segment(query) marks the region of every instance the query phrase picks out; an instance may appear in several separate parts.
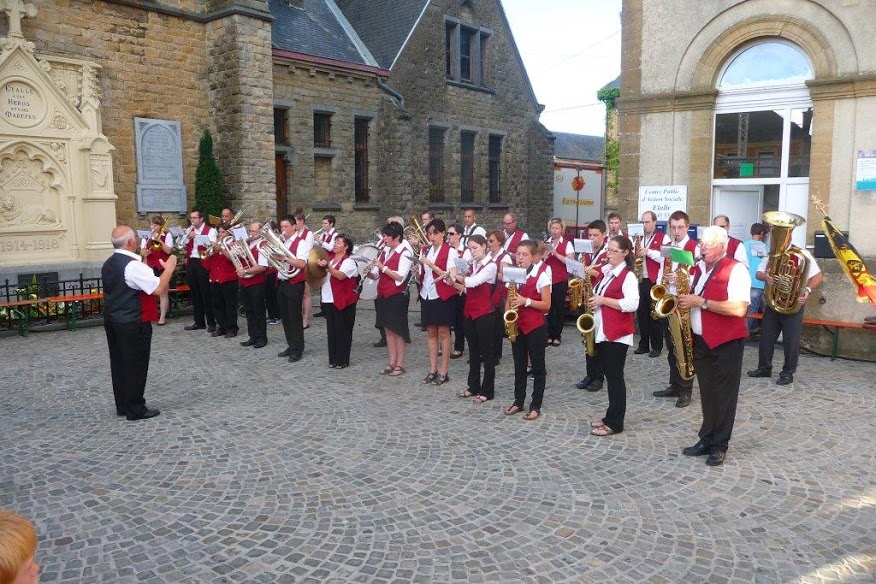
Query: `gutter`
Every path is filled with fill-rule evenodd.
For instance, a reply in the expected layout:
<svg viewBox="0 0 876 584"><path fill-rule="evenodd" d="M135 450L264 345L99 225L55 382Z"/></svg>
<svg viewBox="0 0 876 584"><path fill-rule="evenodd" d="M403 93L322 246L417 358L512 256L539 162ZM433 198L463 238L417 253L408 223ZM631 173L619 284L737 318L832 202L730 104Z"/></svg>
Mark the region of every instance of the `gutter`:
<svg viewBox="0 0 876 584"><path fill-rule="evenodd" d="M405 100L403 96L391 87L382 79L378 76L377 81L378 87L386 93L395 99L398 103L399 108L403 110L405 109Z"/></svg>

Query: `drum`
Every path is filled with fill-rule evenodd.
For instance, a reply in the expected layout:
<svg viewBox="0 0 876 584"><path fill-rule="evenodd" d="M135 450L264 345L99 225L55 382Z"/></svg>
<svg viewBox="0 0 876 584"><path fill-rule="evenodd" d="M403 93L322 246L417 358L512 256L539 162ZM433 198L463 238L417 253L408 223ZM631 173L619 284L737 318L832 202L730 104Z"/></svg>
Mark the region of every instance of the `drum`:
<svg viewBox="0 0 876 584"><path fill-rule="evenodd" d="M379 279L372 279L365 277L363 279L362 290L359 296L360 300L373 300L377 298L378 294L378 285Z"/></svg>
<svg viewBox="0 0 876 584"><path fill-rule="evenodd" d="M367 277L367 272L375 259L379 257L381 250L379 247L371 244L363 244L356 247L351 257L356 263L359 270L359 275L362 280L362 289L359 296L361 300L374 300L377 296L378 279L371 279Z"/></svg>

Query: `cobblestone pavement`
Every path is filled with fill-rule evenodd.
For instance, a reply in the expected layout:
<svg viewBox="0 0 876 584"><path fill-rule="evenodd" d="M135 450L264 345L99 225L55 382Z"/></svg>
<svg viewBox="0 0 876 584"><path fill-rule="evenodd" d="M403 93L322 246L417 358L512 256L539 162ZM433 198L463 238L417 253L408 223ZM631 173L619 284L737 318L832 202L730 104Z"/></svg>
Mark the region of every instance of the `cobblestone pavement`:
<svg viewBox="0 0 876 584"><path fill-rule="evenodd" d="M115 416L102 327L0 339L4 360L0 393L0 504L34 519L40 536L39 560L45 582L593 582L874 582L876 571L876 510L874 365L803 355L795 383L782 388L771 380L744 378L735 430L725 466L709 469L703 459L680 456L681 449L694 443L700 420L698 396L687 410L650 395L667 381L666 360L628 354L628 408L625 433L604 439L589 435L589 421L604 414L607 394L578 391L573 384L582 377L583 353L576 330L567 326L562 347L548 349L549 376L542 419L533 422L501 414L512 399L512 366L508 347L497 378L497 400L480 406L454 396L465 387L466 359L451 361L451 383L437 388L419 383L427 371L423 332L416 331L405 375L393 380L378 374L385 362L385 349L374 349L373 311L360 309L351 366L338 372L327 367L323 319L313 319L304 360L294 365L278 358L282 327L269 327L270 344L262 350L243 349L237 341L182 330L187 318L156 329L146 400L163 412L159 418L132 423ZM757 349L746 347L744 368L754 368Z"/></svg>

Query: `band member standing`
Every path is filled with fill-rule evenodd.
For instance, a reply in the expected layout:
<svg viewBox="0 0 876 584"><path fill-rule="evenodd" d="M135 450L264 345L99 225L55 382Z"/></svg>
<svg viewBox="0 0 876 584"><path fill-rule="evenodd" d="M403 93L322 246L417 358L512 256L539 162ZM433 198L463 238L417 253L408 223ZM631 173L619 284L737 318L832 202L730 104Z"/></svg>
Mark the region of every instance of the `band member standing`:
<svg viewBox="0 0 876 584"><path fill-rule="evenodd" d="M460 244L461 248L466 249L470 236L477 234L487 238L487 233L484 227L477 225L476 220L476 214L474 209L470 208L466 208L463 213L463 220L464 222Z"/></svg>
<svg viewBox="0 0 876 584"><path fill-rule="evenodd" d="M567 260L574 259L574 251L572 245L564 236L565 225L560 218L554 218L549 221L548 228L551 236L550 245L546 252L546 262L551 269L552 275L552 290L551 309L548 315L547 345L560 346L562 333L566 314L566 296L568 289L569 274L566 265Z"/></svg>
<svg viewBox="0 0 876 584"><path fill-rule="evenodd" d="M593 252L582 255L581 260L586 268L595 268L599 269L608 261L606 232L607 228L605 223L601 220L595 220L589 224L587 229L588 237L592 243ZM584 389L591 392L602 390L605 374L598 359L585 354L586 376L575 386L579 389Z"/></svg>
<svg viewBox="0 0 876 584"><path fill-rule="evenodd" d="M551 271L549 266L542 261L541 242L525 240L519 244L516 255L517 265L524 268L527 274L525 283L518 287L516 295L509 296L507 304L518 311L518 337L512 345L515 373L515 402L504 410L505 415L512 415L522 411L525 401L528 377L527 372L527 361L532 363L533 390L529 411L525 417L526 420L535 420L539 417L546 383L545 353L546 337L545 315L551 308Z"/></svg>
<svg viewBox="0 0 876 584"><path fill-rule="evenodd" d="M150 221L151 235L150 240L145 241L141 251L147 265L152 268L155 275L160 277L164 270L161 262L166 262L173 250L173 235L169 232L160 234L165 220L160 214L152 217ZM169 292L165 291L159 298L159 307L160 311L159 318L156 324L163 327L166 323L166 317L169 306ZM152 247L157 245L161 245L156 250Z"/></svg>
<svg viewBox="0 0 876 584"><path fill-rule="evenodd" d="M642 271L643 276L639 284L639 306L637 312L637 320L640 334L639 345L633 354L643 354L648 353L651 358L659 357L662 352L664 340L663 323L651 317L651 307L650 290L658 281L662 259L660 255L660 248L669 244L669 237L657 230L657 215L652 211L647 211L642 214L641 219L644 229L644 237L636 252L638 256L644 259L644 263Z"/></svg>
<svg viewBox="0 0 876 584"><path fill-rule="evenodd" d="M729 234L720 227L712 226L705 229L701 240L703 257L693 272L692 293L679 296L679 307L689 309L694 342L693 352L696 375L699 383L703 420L699 433L699 440L694 446L683 449L685 456L707 456L706 465L717 466L723 463L731 436L736 412L741 374L744 340L747 336L745 317L749 301L750 277L745 266L725 253Z"/></svg>
<svg viewBox="0 0 876 584"><path fill-rule="evenodd" d="M321 306L326 318L329 366L338 369L346 368L349 364L358 297L355 290L359 281L357 264L349 257L354 243L349 236L339 233L334 239L334 248L330 260L320 260L319 264L327 269L327 276L321 288Z"/></svg>
<svg viewBox="0 0 876 584"><path fill-rule="evenodd" d="M265 303L267 315L267 324L272 325L281 324L279 306L277 300L277 289L278 285L277 276L277 270L270 265L265 274ZM271 220L270 223L272 231L278 232L279 227L275 221Z"/></svg>
<svg viewBox="0 0 876 584"><path fill-rule="evenodd" d="M319 246L331 254L334 250L335 238L339 235L335 227L336 220L334 215L329 214L322 217L322 231L315 239L314 244ZM326 316L324 310L320 309L320 311L312 315L315 318L321 318Z"/></svg>
<svg viewBox="0 0 876 584"><path fill-rule="evenodd" d="M308 250L312 249L314 245L314 239L313 232L306 226L306 216L299 206L294 214L295 222L296 236L304 241L304 244L308 246ZM309 329L312 313L312 290L305 277L302 304L302 315L303 329Z"/></svg>
<svg viewBox="0 0 876 584"><path fill-rule="evenodd" d="M372 344L374 348L387 347L385 331L379 322L375 321L375 328L379 329L380 337L379 341ZM434 218L434 213L427 211L421 214L422 222L420 226L424 228ZM404 219L400 216L389 216L386 223L397 223L401 228L404 234ZM418 242L417 238L412 234L408 242L412 250L418 250L422 247ZM382 227L375 229L375 234L378 236L380 245L383 243ZM376 313L378 301L375 297L374 304ZM407 343L412 342L408 336ZM431 218L426 222L427 216Z"/></svg>
<svg viewBox="0 0 876 584"><path fill-rule="evenodd" d="M204 223L203 215L200 210L195 209L190 212L191 227L188 233L186 248L186 275L192 300L194 317L194 324L187 326L184 330L197 330L206 328L211 333L216 330L216 324L210 299L208 273L201 262L200 253L207 248L203 245L195 245L195 239L197 235L207 236L211 243L216 242L216 230Z"/></svg>
<svg viewBox="0 0 876 584"><path fill-rule="evenodd" d="M213 306L213 311L219 328L210 335L214 337L224 336L228 338L236 337L238 333L238 301L238 283L236 270L226 251L222 247L218 242L213 244L213 252L210 257L204 260L204 265L209 269L210 295ZM218 228L218 241L220 242L227 237L232 237L229 225L222 223Z"/></svg>
<svg viewBox="0 0 876 584"><path fill-rule="evenodd" d="M591 422L591 433L598 436L606 436L623 432L626 407L626 389L624 370L627 353L634 340L634 314L639 304L638 283L634 272L632 243L624 236L615 236L607 245L608 263L601 268L589 305L594 316L597 356L606 377L609 406L605 416L600 420Z"/></svg>
<svg viewBox="0 0 876 584"><path fill-rule="evenodd" d="M300 361L303 355L304 345L302 306L304 291L306 262L312 247L305 238L299 237L296 228L296 216L288 215L281 220L280 225L281 232L285 240L285 244L291 253L292 257L284 257L278 256L274 259L285 261L292 268L298 268L298 273L292 278L282 273L278 273L277 299L287 345L287 349L279 353L277 357L288 357L290 362Z"/></svg>
<svg viewBox="0 0 876 584"><path fill-rule="evenodd" d="M387 366L382 370L382 375L399 376L405 373L406 344L410 338L408 320L409 297L407 293L407 285L412 263L413 251L407 242L403 240L403 229L400 223L391 222L385 225L381 230L385 247L368 276L372 278L378 278L378 297L375 303L377 324L385 329L389 361Z"/></svg>
<svg viewBox="0 0 876 584"><path fill-rule="evenodd" d="M145 403L144 394L150 358L152 333L151 322L158 319L158 310L153 296L158 296L168 289L177 261L176 256L171 256L163 264L164 271L160 278L143 262L138 254L138 241L134 232L130 227L122 225L112 231L111 238L114 252L102 266L102 277L104 296L104 325L109 349L112 383L117 415L124 415L129 420L147 419L159 415L159 411L149 409Z"/></svg>
<svg viewBox="0 0 876 584"><path fill-rule="evenodd" d="M426 226L426 234L432 244L421 252L420 261L419 296L422 314L422 322L426 327L430 369L422 383L426 384L441 385L449 381L449 365L450 353L446 348L450 346L450 327L455 323L458 293L444 278L454 270L454 260L457 256L456 250L449 244L444 242L446 228L443 220L435 219ZM439 365L439 344L444 347Z"/></svg>
<svg viewBox="0 0 876 584"><path fill-rule="evenodd" d="M456 275L454 286L459 291L466 289L464 312L465 319L464 326L469 348L469 369L467 390L457 395L464 398L473 397L476 403L482 403L494 399L495 387L495 350L493 346L496 316L492 303L492 295L496 282L497 264L487 252L487 241L482 235L474 234L469 237L467 247L471 254L471 263L467 276ZM482 363L484 372L481 378L481 367Z"/></svg>
<svg viewBox="0 0 876 584"><path fill-rule="evenodd" d="M512 256L503 249L505 238L503 230L493 230L488 233L487 242L491 261L496 265L497 269L496 281L491 298L495 316L493 343L495 362L497 366L502 358L504 335L504 324L503 317L507 292L507 288L500 284L503 280L503 266L513 264Z"/></svg>
<svg viewBox="0 0 876 584"><path fill-rule="evenodd" d="M618 236L625 236L621 230L621 225L623 220L621 215L617 212L613 212L608 215L608 219L607 223L608 227L608 240Z"/></svg>
<svg viewBox="0 0 876 584"><path fill-rule="evenodd" d="M800 275L806 278L806 286L799 298L800 309L791 314L779 313L770 306L770 302L765 298L761 323L761 337L759 341L758 368L747 372L748 377L771 377L774 349L780 333L783 335L784 363L776 384L785 385L792 383L798 364L800 344L805 305L813 290L823 283L823 275L813 256L806 249L801 249L802 254L808 259L808 272ZM772 284L773 275L767 272L769 254L762 259L756 274L757 279L765 281L768 287Z"/></svg>
<svg viewBox="0 0 876 584"><path fill-rule="evenodd" d="M257 264L237 271L240 287L240 292L245 300L248 340L241 342L241 346L251 346L257 349L267 345L266 318L266 273L268 269L267 256L259 250L260 239L259 235L262 225L257 221L248 226L249 239L244 244L249 246L250 251Z"/></svg>
<svg viewBox="0 0 876 584"><path fill-rule="evenodd" d="M730 224L729 217L725 215L718 215L713 220L713 225L723 228L728 234L727 255L735 259L747 267L748 267L748 258L745 249L744 242L730 235Z"/></svg>
<svg viewBox="0 0 876 584"><path fill-rule="evenodd" d="M516 250L521 241L529 239L528 235L518 228L518 223L516 215L512 213L506 213L503 218L502 224L505 236L505 241L503 245L503 250L513 255L516 254Z"/></svg>
<svg viewBox="0 0 876 584"><path fill-rule="evenodd" d="M668 360L670 371L670 383L666 389L654 391L653 396L658 397L677 397L676 407L686 407L690 404L693 385L693 380L684 380L679 373L675 350L682 350L674 346L669 328L665 322L662 325L664 332L665 342L668 349ZM700 253L698 244L688 236L689 218L684 211L676 211L669 217L669 228L672 246L691 252L694 258L698 257ZM676 278L676 273L679 267L678 263L670 262L670 271L667 275L667 281L669 285L668 292L673 295L677 295ZM666 263L661 265L658 281L662 281ZM659 319L663 322L667 319Z"/></svg>
<svg viewBox="0 0 876 584"><path fill-rule="evenodd" d="M465 347L464 318L464 297L456 294L455 293L450 302L452 303L454 318L452 325L454 333L454 346L449 358L456 359L462 357ZM455 258L468 259L468 249L460 249L462 230L461 226L457 224L453 224L447 228L447 236L448 244L455 253Z"/></svg>

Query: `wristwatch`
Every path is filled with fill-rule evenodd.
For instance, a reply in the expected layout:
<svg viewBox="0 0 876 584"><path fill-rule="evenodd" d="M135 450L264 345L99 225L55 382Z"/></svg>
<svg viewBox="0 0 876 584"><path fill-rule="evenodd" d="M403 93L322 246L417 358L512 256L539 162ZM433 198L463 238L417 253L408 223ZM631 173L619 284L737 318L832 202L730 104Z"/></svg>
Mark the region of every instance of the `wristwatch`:
<svg viewBox="0 0 876 584"><path fill-rule="evenodd" d="M704 300L704 301L700 308L702 309L700 310L708 310L708 300Z"/></svg>

